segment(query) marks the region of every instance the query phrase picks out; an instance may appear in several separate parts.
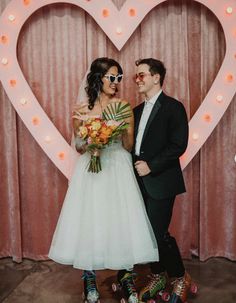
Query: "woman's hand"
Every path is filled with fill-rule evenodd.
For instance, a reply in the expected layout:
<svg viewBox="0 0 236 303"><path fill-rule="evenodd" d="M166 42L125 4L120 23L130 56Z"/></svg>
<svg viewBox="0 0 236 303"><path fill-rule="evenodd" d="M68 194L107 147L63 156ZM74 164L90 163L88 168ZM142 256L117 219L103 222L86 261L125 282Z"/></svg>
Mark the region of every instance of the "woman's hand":
<svg viewBox="0 0 236 303"><path fill-rule="evenodd" d="M100 149L96 148L89 148L91 149L87 149L87 150L92 156L99 157L101 152Z"/></svg>

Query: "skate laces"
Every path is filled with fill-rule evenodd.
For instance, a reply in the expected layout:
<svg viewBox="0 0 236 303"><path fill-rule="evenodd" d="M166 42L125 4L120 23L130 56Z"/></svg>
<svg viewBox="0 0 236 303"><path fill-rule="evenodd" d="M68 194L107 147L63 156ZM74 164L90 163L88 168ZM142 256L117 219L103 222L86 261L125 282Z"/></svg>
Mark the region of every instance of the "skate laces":
<svg viewBox="0 0 236 303"><path fill-rule="evenodd" d="M92 271L85 271L83 275L82 274L82 279L86 281L86 289L88 293L92 292L97 291L95 276L95 273Z"/></svg>
<svg viewBox="0 0 236 303"><path fill-rule="evenodd" d="M121 280L122 288L123 286L126 291L127 291L128 295L129 296L133 294L136 294L137 293L134 283L133 278L134 274L132 273L133 274L129 273L126 273L122 279Z"/></svg>
<svg viewBox="0 0 236 303"><path fill-rule="evenodd" d="M147 288L150 292L154 291L157 291L165 288L166 281L165 277L159 274L152 274L147 277L150 279L146 287L146 290Z"/></svg>
<svg viewBox="0 0 236 303"><path fill-rule="evenodd" d="M186 277L182 277L178 278L171 282L171 283L174 287L173 288L173 294L174 292L177 296L181 297L186 290L188 286L187 283L188 285L187 281L188 282L185 278Z"/></svg>

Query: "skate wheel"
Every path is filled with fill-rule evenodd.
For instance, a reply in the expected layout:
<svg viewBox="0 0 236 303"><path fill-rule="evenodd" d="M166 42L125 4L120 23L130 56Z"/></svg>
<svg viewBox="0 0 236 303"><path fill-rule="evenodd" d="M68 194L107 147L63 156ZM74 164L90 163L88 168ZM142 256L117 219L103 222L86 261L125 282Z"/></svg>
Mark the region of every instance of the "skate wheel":
<svg viewBox="0 0 236 303"><path fill-rule="evenodd" d="M196 294L198 290L198 288L196 284L191 284L191 286L190 290L192 294Z"/></svg>
<svg viewBox="0 0 236 303"><path fill-rule="evenodd" d="M166 292L163 292L161 296L161 297L163 301L168 302L170 299L170 294Z"/></svg>
<svg viewBox="0 0 236 303"><path fill-rule="evenodd" d="M120 301L120 303L126 303L126 301L123 297Z"/></svg>

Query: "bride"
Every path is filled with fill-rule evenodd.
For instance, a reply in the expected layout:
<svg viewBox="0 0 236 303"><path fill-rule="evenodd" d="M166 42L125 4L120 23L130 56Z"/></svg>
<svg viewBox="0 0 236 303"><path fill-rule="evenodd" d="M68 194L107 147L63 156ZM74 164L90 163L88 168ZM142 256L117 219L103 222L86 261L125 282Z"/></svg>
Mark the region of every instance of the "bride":
<svg viewBox="0 0 236 303"><path fill-rule="evenodd" d="M58 263L71 265L75 268L84 270L83 276L85 301L91 303L98 302L99 295L96 283L95 270L110 269L119 270L118 280L122 287L128 302L138 302L138 296L134 284L132 272L134 264L158 261L158 251L154 235L148 220L141 194L133 170L132 161L130 152L133 146L133 115L130 107L131 116L125 119L129 126L122 134L118 141L99 151L95 150L94 153L100 153L102 170L98 173L88 172L88 164L92 155L86 148L86 144L80 143L77 149L81 154L76 164L63 205L50 248L49 257ZM123 71L119 63L112 59L104 57L93 60L87 78L86 90L88 102L76 108L73 117L74 138L78 139L78 128L88 119L94 117L102 117L103 112L107 110L113 103L127 104L129 102L116 98L117 87L122 78Z"/></svg>

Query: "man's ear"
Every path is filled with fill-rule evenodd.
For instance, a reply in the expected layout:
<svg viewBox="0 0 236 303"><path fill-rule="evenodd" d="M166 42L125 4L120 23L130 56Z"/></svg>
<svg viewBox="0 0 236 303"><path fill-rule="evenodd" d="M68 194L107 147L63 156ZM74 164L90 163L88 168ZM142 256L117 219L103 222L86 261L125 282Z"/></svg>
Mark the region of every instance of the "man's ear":
<svg viewBox="0 0 236 303"><path fill-rule="evenodd" d="M155 74L154 77L154 84L158 84L159 83L160 85L160 75L159 74Z"/></svg>

